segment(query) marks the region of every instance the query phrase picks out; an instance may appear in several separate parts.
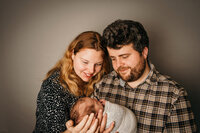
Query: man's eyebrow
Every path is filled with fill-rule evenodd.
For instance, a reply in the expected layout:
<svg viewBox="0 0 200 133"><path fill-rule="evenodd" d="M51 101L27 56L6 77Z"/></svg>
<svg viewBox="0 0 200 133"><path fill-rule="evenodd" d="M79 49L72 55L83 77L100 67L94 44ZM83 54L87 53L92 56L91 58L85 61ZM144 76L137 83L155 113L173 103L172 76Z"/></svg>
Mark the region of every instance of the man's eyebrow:
<svg viewBox="0 0 200 133"><path fill-rule="evenodd" d="M130 53L127 53L119 55L120 57L126 55L130 55Z"/></svg>
<svg viewBox="0 0 200 133"><path fill-rule="evenodd" d="M126 55L130 55L130 53L126 53L124 54L118 55L118 57L120 57ZM111 56L109 57L114 58L116 56Z"/></svg>

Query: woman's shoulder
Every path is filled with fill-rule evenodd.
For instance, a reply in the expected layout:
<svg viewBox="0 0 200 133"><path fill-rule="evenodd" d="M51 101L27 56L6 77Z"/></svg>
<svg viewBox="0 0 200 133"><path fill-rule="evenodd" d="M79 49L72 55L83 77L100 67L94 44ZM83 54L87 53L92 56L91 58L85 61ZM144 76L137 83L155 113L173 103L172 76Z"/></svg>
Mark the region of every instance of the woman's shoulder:
<svg viewBox="0 0 200 133"><path fill-rule="evenodd" d="M48 78L43 81L39 92L38 94L38 98L42 98L46 97L51 98L49 97L54 98L55 98L59 96L59 97L65 94L64 93L62 90L63 88L58 79L59 79L59 73L57 72L55 72L51 74Z"/></svg>
<svg viewBox="0 0 200 133"><path fill-rule="evenodd" d="M45 79L42 83L41 89L44 89L42 88L46 89L47 92L48 90L51 91L61 91L63 88L59 80L60 74L60 72L58 71L56 71L52 73L49 77Z"/></svg>
<svg viewBox="0 0 200 133"><path fill-rule="evenodd" d="M43 95L61 98L66 102L67 101L69 101L69 99L76 99L76 96L75 96L68 91L69 90L65 88L64 90L64 88L61 84L59 80L60 72L58 71L56 71L52 73L48 78L43 81L40 91L41 94Z"/></svg>
<svg viewBox="0 0 200 133"><path fill-rule="evenodd" d="M43 82L43 84L48 85L50 83L54 83L59 84L59 82L60 72L58 71L54 71L53 73L46 78Z"/></svg>

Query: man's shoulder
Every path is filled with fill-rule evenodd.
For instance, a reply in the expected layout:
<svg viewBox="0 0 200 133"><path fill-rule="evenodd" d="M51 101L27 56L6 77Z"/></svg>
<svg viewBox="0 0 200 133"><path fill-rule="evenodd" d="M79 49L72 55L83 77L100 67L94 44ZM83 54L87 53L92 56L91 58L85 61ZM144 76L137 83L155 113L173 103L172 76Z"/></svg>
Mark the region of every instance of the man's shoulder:
<svg viewBox="0 0 200 133"><path fill-rule="evenodd" d="M171 86L175 86L179 88L180 87L182 87L180 84L173 79L172 80L171 76L166 75L162 74L157 71L156 76L156 80L158 84L167 84Z"/></svg>
<svg viewBox="0 0 200 133"><path fill-rule="evenodd" d="M156 79L155 81L158 87L161 87L163 92L166 92L171 93L175 95L180 95L178 94L182 91L185 91L182 85L181 85L169 76L167 75L162 74L157 71L156 71L154 76L157 77L154 79Z"/></svg>
<svg viewBox="0 0 200 133"><path fill-rule="evenodd" d="M179 88L182 86L179 84L169 76L165 74L163 74L157 70L153 64L150 64L150 67L151 69L147 78L146 81L152 85L156 84L158 86L174 86L175 88Z"/></svg>

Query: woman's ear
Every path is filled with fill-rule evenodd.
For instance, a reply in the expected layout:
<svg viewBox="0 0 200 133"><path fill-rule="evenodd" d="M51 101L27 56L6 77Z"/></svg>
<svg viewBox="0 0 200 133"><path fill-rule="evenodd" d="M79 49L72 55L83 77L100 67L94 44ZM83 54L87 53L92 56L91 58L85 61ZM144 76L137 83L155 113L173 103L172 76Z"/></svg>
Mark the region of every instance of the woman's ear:
<svg viewBox="0 0 200 133"><path fill-rule="evenodd" d="M144 47L142 54L145 59L147 59L148 55L148 48L146 47Z"/></svg>

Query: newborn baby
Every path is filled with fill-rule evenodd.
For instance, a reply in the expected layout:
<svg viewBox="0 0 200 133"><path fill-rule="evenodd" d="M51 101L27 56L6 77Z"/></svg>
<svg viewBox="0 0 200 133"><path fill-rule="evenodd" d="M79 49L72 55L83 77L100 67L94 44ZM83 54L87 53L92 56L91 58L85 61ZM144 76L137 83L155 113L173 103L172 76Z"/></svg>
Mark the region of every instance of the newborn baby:
<svg viewBox="0 0 200 133"><path fill-rule="evenodd" d="M136 118L132 111L125 107L117 104L112 103L108 101L103 100L103 99L99 101L96 99L91 98L87 97L83 97L85 98L80 98L74 105L71 110L70 115L71 119L75 122L75 126L76 125L82 120L84 116L93 113L94 113L96 117L100 109L102 109L104 114L107 113L107 122L106 127L108 128L110 124L114 121L115 122L115 126L111 133L115 133L117 131L120 133L136 133L137 129L137 123Z"/></svg>

